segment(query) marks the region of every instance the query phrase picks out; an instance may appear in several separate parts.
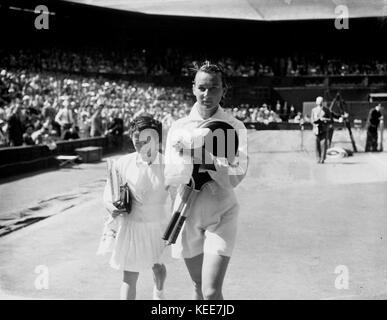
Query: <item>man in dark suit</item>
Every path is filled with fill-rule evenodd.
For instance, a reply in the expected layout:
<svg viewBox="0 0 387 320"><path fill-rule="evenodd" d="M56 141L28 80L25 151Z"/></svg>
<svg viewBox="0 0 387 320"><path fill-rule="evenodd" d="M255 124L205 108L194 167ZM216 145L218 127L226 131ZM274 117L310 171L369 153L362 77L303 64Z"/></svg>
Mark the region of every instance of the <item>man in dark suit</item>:
<svg viewBox="0 0 387 320"><path fill-rule="evenodd" d="M378 105L371 109L368 116L367 123L367 135L365 151L370 152L377 151L378 139L378 129L380 122L383 118L383 116L381 112L381 104L378 104Z"/></svg>
<svg viewBox="0 0 387 320"><path fill-rule="evenodd" d="M10 146L21 146L23 143L23 134L24 128L22 120L22 108L20 104L16 104L13 108L11 114L8 119L8 134Z"/></svg>

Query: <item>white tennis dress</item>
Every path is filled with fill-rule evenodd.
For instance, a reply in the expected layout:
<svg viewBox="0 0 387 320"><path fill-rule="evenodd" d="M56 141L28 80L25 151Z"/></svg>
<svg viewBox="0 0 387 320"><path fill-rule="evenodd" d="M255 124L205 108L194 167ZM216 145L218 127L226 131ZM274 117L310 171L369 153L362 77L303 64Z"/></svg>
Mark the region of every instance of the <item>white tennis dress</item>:
<svg viewBox="0 0 387 320"><path fill-rule="evenodd" d="M159 152L153 163L149 165L141 159L141 156L136 152L121 157L117 162L117 168L124 180L129 186L133 194L135 199L132 203L132 210L130 214L126 214L121 215L116 218L117 233L112 248L112 255L110 261L110 265L115 269L138 272L151 267L156 263L160 263L164 260L165 252L162 236L168 223L168 206L167 201L168 193L165 189L164 184L164 169L162 156ZM104 201L106 208L111 202L111 196L110 187L106 184L104 195Z"/></svg>

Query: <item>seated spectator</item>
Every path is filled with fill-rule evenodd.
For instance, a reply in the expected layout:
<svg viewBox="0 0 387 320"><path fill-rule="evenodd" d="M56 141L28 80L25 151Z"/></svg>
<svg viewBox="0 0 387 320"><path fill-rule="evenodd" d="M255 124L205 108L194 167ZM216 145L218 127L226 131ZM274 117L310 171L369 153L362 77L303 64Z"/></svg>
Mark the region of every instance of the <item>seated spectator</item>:
<svg viewBox="0 0 387 320"><path fill-rule="evenodd" d="M53 129L52 125L49 120L47 120L40 126L42 127L32 133L31 136L35 144L45 144L49 139L49 141L53 140L56 136L56 132Z"/></svg>
<svg viewBox="0 0 387 320"><path fill-rule="evenodd" d="M36 130L31 134L31 138L33 139L34 143L38 145L43 144L44 136L47 134L49 134L49 128L47 125L43 125L40 129Z"/></svg>
<svg viewBox="0 0 387 320"><path fill-rule="evenodd" d="M283 121L282 120L279 115L280 114L278 114L272 110L271 112L270 110L270 115L269 122L274 122L278 123Z"/></svg>
<svg viewBox="0 0 387 320"><path fill-rule="evenodd" d="M4 120L0 119L0 147L6 147L8 145L8 141L7 137L6 132L7 131L5 127L6 127L6 122Z"/></svg>
<svg viewBox="0 0 387 320"><path fill-rule="evenodd" d="M302 119L302 114L301 112L297 112L296 116L294 117L292 122L295 123L300 123Z"/></svg>
<svg viewBox="0 0 387 320"><path fill-rule="evenodd" d="M23 145L35 145L35 142L32 138L32 134L34 131L34 126L30 124L26 126L26 131L23 135Z"/></svg>
<svg viewBox="0 0 387 320"><path fill-rule="evenodd" d="M74 140L79 139L79 135L75 126L76 125L72 125L70 128L66 129L65 130L62 137L62 140Z"/></svg>

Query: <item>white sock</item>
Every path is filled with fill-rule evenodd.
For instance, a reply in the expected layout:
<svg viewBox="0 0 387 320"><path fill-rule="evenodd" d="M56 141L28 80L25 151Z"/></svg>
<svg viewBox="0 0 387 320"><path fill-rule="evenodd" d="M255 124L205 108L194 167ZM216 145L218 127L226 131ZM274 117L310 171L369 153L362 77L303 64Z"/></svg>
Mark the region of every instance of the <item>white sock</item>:
<svg viewBox="0 0 387 320"><path fill-rule="evenodd" d="M154 286L153 291L153 300L163 300L165 299L164 290L158 290L156 286Z"/></svg>

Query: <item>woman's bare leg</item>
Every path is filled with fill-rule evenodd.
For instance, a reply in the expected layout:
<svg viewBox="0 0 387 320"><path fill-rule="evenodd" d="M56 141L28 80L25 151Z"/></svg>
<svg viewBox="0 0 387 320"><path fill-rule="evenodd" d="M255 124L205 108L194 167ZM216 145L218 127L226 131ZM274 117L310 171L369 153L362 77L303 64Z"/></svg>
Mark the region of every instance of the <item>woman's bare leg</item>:
<svg viewBox="0 0 387 320"><path fill-rule="evenodd" d="M203 261L202 276L202 286L203 298L206 300L223 300L222 288L224 279L230 259L230 257L213 254L209 254L205 253Z"/></svg>
<svg viewBox="0 0 387 320"><path fill-rule="evenodd" d="M193 300L203 300L202 285L202 272L203 258L203 254L198 255L192 258L184 259L189 273L194 285Z"/></svg>

